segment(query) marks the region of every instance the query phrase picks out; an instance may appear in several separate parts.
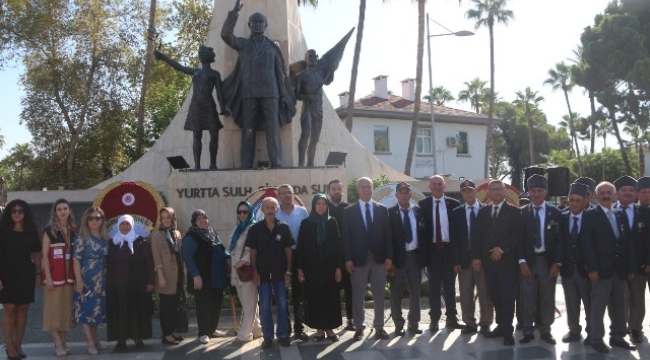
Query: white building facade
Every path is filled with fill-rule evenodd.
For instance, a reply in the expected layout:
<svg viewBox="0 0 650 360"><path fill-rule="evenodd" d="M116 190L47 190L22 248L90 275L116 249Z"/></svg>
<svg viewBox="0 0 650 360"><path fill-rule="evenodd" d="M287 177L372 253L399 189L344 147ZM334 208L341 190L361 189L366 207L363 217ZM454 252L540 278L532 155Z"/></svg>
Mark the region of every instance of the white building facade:
<svg viewBox="0 0 650 360"><path fill-rule="evenodd" d="M411 176L417 178L427 178L434 174L434 164L437 160L437 174L449 175L449 179L482 179L484 171L484 157L488 118L486 115L440 106L434 106L435 126L431 126L430 104L422 101L420 112L415 149L411 170ZM413 116L413 107L414 79L402 80L402 96L387 94L387 76L382 75L375 78L375 93L355 101L352 133L357 140L383 162L397 170L404 171ZM343 120L347 114L347 94L340 94L341 107L335 110ZM494 119L494 125L498 124L499 119Z"/></svg>

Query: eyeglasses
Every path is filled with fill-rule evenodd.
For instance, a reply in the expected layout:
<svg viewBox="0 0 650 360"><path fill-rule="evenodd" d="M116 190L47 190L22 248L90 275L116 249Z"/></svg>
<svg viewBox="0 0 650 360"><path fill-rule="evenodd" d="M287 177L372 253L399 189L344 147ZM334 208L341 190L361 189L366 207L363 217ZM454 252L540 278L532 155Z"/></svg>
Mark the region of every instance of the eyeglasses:
<svg viewBox="0 0 650 360"><path fill-rule="evenodd" d="M11 210L11 214L17 214L21 215L24 214L24 209L16 208L15 208Z"/></svg>
<svg viewBox="0 0 650 360"><path fill-rule="evenodd" d="M89 216L88 219L90 221L99 221L103 220L103 217L101 216Z"/></svg>
<svg viewBox="0 0 650 360"><path fill-rule="evenodd" d="M247 210L238 210L237 213L237 215L248 215L249 211Z"/></svg>

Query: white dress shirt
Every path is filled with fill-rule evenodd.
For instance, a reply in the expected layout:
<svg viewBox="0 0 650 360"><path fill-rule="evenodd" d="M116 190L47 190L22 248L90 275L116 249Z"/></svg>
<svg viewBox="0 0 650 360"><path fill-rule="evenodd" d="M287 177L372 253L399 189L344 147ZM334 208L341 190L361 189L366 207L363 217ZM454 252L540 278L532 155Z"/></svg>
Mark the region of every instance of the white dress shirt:
<svg viewBox="0 0 650 360"><path fill-rule="evenodd" d="M446 205L445 197L444 195L439 199L434 198L436 197L432 197L432 214L433 236L433 243L436 243L435 235L436 223L435 221L436 217L436 213L437 201L440 201L439 210L440 225L442 236L442 243L449 243L450 239L449 232L449 222Z"/></svg>
<svg viewBox="0 0 650 360"><path fill-rule="evenodd" d="M470 204L465 203L466 216L466 220L468 232L468 237L472 238L471 237L470 215L473 209L473 211L475 216L479 215L478 214L479 206L479 202L475 201L473 205L468 205Z"/></svg>
<svg viewBox="0 0 650 360"><path fill-rule="evenodd" d="M417 228L417 224L415 216L413 204L409 204L408 210L408 216L410 221L412 233L412 241L409 243L405 243L405 247L406 251L412 251L418 248ZM403 223L403 217L404 213L402 208L398 206L400 210L399 209L400 214L400 218Z"/></svg>
<svg viewBox="0 0 650 360"><path fill-rule="evenodd" d="M368 219L366 219L366 204L369 204L370 214L371 218L370 220L374 219L374 212L372 200L371 200L367 202L364 201L359 199L360 210L362 215L363 220L364 218L364 223L367 229L368 227Z"/></svg>

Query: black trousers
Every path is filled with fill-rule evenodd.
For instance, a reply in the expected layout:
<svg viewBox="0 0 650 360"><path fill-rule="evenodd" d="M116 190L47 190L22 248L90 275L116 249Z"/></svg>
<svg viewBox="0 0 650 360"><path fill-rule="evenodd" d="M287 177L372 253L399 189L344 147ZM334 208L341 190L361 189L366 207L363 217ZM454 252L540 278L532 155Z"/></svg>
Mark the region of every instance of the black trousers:
<svg viewBox="0 0 650 360"><path fill-rule="evenodd" d="M450 245L447 243L441 250L434 249L430 264L426 267L429 278L429 288L428 293L430 309L430 315L432 323L437 323L440 319L442 313L441 294L442 287L446 310L445 314L448 322L456 319L457 313L455 295L455 285L456 275L453 268L453 258Z"/></svg>
<svg viewBox="0 0 650 360"><path fill-rule="evenodd" d="M222 307L224 289L205 287L200 290L195 290L194 296L195 296L197 322L198 324L198 336L209 335L213 333L217 328L219 320L221 307Z"/></svg>
<svg viewBox="0 0 650 360"><path fill-rule="evenodd" d="M352 303L352 287L351 283L350 274L343 266L342 271L341 282L340 287L344 290L345 306L346 316L348 320L353 320Z"/></svg>
<svg viewBox="0 0 650 360"><path fill-rule="evenodd" d="M297 272L297 268L294 261L292 265L292 272L291 281L292 285L291 298L293 306L294 312L294 334L299 334L303 332L304 327L302 322L298 317L298 306L299 302L303 299L303 285L299 282ZM296 250L292 250L292 256L294 260L296 257ZM291 330L291 323L290 316L288 316L289 325L288 329ZM288 308L287 306L287 311L289 311Z"/></svg>
<svg viewBox="0 0 650 360"><path fill-rule="evenodd" d="M160 322L163 336L167 336L172 334L177 330L178 314L178 309L180 301L180 291L177 291L176 294L167 295L163 294L159 294L159 298L160 302L159 304L160 310L159 309Z"/></svg>

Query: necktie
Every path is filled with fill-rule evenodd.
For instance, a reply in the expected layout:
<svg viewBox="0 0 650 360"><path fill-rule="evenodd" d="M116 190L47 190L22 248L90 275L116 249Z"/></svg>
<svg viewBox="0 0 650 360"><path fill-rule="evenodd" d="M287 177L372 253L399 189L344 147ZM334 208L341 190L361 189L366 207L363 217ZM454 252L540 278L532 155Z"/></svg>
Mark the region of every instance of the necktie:
<svg viewBox="0 0 650 360"><path fill-rule="evenodd" d="M618 239L620 234L617 226L617 222L614 213L610 210L607 211L607 216L613 231L615 235L616 239Z"/></svg>
<svg viewBox="0 0 650 360"><path fill-rule="evenodd" d="M476 215L474 210L474 206L470 206L470 213L469 217L470 221L469 220L468 235L468 239L471 239L471 236L473 229L474 224L476 219ZM468 241L468 248L472 247L471 246L471 241Z"/></svg>
<svg viewBox="0 0 650 360"><path fill-rule="evenodd" d="M367 231L367 245L369 249L372 247L372 220L369 203L366 203L365 206L366 229Z"/></svg>
<svg viewBox="0 0 650 360"><path fill-rule="evenodd" d="M539 215L540 207L536 206L535 205L534 226L534 233L533 231L534 237L535 247L539 249L540 248L542 247L541 230L541 223Z"/></svg>
<svg viewBox="0 0 650 360"><path fill-rule="evenodd" d="M573 218L574 221L573 224L571 231L571 236L574 242L577 241L578 235L579 234L578 223L579 218L575 216Z"/></svg>
<svg viewBox="0 0 650 360"><path fill-rule="evenodd" d="M633 218L630 218L627 211L629 207L630 206L622 206L623 211L623 215L626 222L630 230L632 227L632 222Z"/></svg>
<svg viewBox="0 0 650 360"><path fill-rule="evenodd" d="M436 200L435 221L435 234L436 246L438 250L442 249L443 245L442 240L442 234L440 222L440 200Z"/></svg>
<svg viewBox="0 0 650 360"><path fill-rule="evenodd" d="M403 213L403 222L404 238L407 244L409 244L412 242L413 238L411 223L410 219L408 215L409 211L409 209L402 209Z"/></svg>
<svg viewBox="0 0 650 360"><path fill-rule="evenodd" d="M496 224L498 216L498 212L499 206L493 206L494 210L493 215L493 223Z"/></svg>

